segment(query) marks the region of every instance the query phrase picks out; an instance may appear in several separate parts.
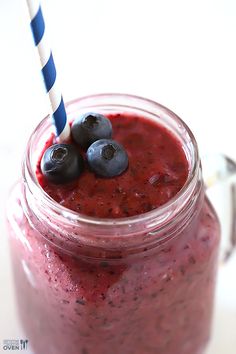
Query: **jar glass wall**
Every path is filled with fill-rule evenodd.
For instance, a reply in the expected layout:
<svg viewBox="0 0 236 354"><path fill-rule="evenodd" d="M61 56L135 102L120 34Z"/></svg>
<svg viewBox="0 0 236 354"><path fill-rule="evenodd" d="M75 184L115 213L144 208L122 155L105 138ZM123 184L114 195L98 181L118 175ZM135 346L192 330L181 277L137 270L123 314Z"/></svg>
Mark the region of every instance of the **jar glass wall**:
<svg viewBox="0 0 236 354"><path fill-rule="evenodd" d="M20 317L27 336L36 354L79 354L144 354L199 354L203 352L209 338L212 314L220 232L218 220L213 209L205 195L196 143L189 128L171 111L157 103L134 96L109 94L86 97L67 104L68 117L73 120L79 113L95 110L102 113L117 112L139 113L147 119L153 119L164 125L176 135L181 142L189 164L189 174L187 182L178 194L167 203L155 210L137 216L118 219L98 219L78 214L63 207L51 199L39 186L35 172L38 160L52 129L48 117L37 127L28 144L23 164L22 178L14 187L9 198L7 213L12 258Z"/></svg>

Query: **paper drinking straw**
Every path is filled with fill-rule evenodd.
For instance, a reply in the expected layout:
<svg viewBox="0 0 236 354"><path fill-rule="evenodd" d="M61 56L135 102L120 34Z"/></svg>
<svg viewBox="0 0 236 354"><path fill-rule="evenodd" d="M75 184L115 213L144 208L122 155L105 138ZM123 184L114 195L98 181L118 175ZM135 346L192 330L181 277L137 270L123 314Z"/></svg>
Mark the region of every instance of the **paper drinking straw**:
<svg viewBox="0 0 236 354"><path fill-rule="evenodd" d="M66 141L70 134L70 129L67 117L62 95L60 90L58 84L56 69L53 58L52 53L45 34L45 24L40 3L40 0L27 0L28 7L31 21L31 28L35 44L38 49L39 54L42 67L41 71L43 76L46 89L50 99L53 114L52 115L56 131L57 136L59 141Z"/></svg>

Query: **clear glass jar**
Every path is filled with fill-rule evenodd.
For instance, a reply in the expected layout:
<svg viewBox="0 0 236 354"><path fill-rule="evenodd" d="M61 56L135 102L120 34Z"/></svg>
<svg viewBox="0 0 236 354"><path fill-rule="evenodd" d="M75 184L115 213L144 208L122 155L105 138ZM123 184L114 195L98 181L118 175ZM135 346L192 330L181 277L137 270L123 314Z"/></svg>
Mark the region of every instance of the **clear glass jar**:
<svg viewBox="0 0 236 354"><path fill-rule="evenodd" d="M40 154L52 130L50 117L46 117L34 131L28 143L23 163L22 176L11 192L8 203L7 214L17 298L20 316L25 332L35 354L196 354L203 353L210 335L220 234L219 222L213 209L205 195L197 146L191 131L173 112L155 102L137 97L126 95L109 94L86 97L67 104L68 119L74 119L79 113L87 111L110 112L131 112L138 113L147 118L157 120L170 129L181 141L188 160L190 169L188 179L181 191L167 203L159 208L141 215L119 219L98 219L78 214L63 207L51 199L38 184L35 171Z"/></svg>

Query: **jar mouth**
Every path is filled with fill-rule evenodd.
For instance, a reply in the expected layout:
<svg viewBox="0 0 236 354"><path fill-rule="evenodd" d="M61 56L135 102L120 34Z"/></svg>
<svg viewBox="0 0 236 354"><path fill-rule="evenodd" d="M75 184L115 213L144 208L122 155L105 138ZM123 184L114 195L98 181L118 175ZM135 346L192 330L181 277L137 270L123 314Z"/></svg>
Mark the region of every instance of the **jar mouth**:
<svg viewBox="0 0 236 354"><path fill-rule="evenodd" d="M163 222L167 223L171 214L173 218L173 209L177 214L181 208L183 201L187 201L192 193L198 180L200 165L198 147L194 135L182 119L169 109L162 105L152 100L133 95L118 93L104 93L87 96L77 99L71 101L66 104L66 108L69 118L78 111L85 111L94 107L100 108L105 106L108 109L118 109L130 110L135 109L144 114L147 113L160 118L167 117L174 122L180 133L177 137L179 138L184 137L186 146L185 152L189 163L189 170L188 177L184 185L178 193L167 202L156 209L138 215L119 218L98 218L85 215L69 209L63 206L50 197L39 184L36 174L36 162L33 157L35 153L35 142L39 141L43 134L47 135L48 139L53 130L50 115L47 115L38 125L30 136L24 157L22 167L23 177L32 195L38 200L43 201L44 207L49 209L51 213L64 218L68 221L76 224L80 223L93 226L101 225L104 227L124 226L138 224L153 221L155 226ZM126 104L122 103L125 99L128 103ZM37 160L40 155L40 151L38 151Z"/></svg>

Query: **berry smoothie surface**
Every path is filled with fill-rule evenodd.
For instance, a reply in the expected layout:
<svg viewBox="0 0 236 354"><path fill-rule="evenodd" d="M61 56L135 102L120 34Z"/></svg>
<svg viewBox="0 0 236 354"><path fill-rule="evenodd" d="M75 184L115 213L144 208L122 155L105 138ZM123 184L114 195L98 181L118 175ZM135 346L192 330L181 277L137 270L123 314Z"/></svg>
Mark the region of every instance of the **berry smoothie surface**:
<svg viewBox="0 0 236 354"><path fill-rule="evenodd" d="M129 242L129 235L117 235L115 222L102 248L96 246L96 237L86 223L82 232L89 237L93 236L92 253L85 254L86 246L81 246L80 239L81 228L75 226L65 229L59 218L55 221L50 219L50 209L43 218L40 204L36 210L22 200L22 191L25 186L17 186L13 191L11 197L11 210L13 214L9 223L16 286L20 315L26 335L35 354L202 354L209 339L212 314L220 230L218 220L199 183L199 197L192 200L191 211L186 218L172 220L168 228L163 227L158 235L164 241L158 248L155 243L158 236L147 234L143 225L140 226L140 232L131 236L138 238L142 246L132 255L124 244L124 240ZM42 174L39 165L37 171L38 180L46 192L61 205L83 214L100 218L118 218L145 213L166 203L180 191L187 179L189 168L186 157L180 142L172 133L159 124L140 116L113 114L106 115L112 122L114 139L125 147L129 158L129 167L120 175L113 178L99 178L85 166L84 172L73 182L66 184L53 184L48 182ZM115 238L119 256L114 256L113 249L109 249L109 240ZM145 246L147 242L155 242L149 247ZM60 247L56 246L56 240L60 240ZM47 145L52 145L52 138Z"/></svg>
<svg viewBox="0 0 236 354"><path fill-rule="evenodd" d="M56 185L47 181L41 173L39 166L37 172L40 183L44 189L55 201L68 208L77 212L90 216L102 218L115 218L131 216L141 214L157 208L167 202L180 191L186 181L188 174L188 164L183 150L181 144L171 132L162 126L153 121L138 116L115 114L110 114L106 117L111 121L113 129L113 139L121 143L127 152L129 159L129 165L127 170L120 176L111 178L103 178L97 176L86 168L82 175L74 182L65 184Z"/></svg>

